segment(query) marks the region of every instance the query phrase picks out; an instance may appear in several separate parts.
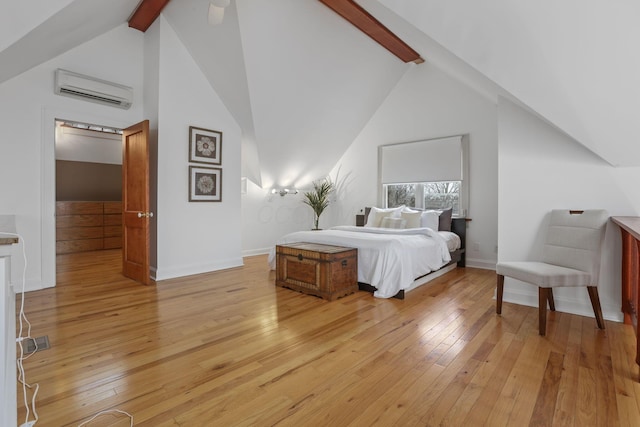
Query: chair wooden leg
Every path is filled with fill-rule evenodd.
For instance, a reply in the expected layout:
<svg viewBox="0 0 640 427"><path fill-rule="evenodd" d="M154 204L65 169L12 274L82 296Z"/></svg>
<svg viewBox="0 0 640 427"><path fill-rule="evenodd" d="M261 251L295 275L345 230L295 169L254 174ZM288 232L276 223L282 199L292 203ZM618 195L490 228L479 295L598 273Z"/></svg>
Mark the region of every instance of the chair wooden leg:
<svg viewBox="0 0 640 427"><path fill-rule="evenodd" d="M549 307L551 311L556 311L555 306L553 294L553 288L547 288L548 298Z"/></svg>
<svg viewBox="0 0 640 427"><path fill-rule="evenodd" d="M544 288L540 287L539 290L539 335L544 336L546 335L546 315L548 298L548 290L551 288Z"/></svg>
<svg viewBox="0 0 640 427"><path fill-rule="evenodd" d="M504 282L504 276L502 275L497 275L497 282L496 303L496 312L497 314L501 314L502 308L503 294Z"/></svg>
<svg viewBox="0 0 640 427"><path fill-rule="evenodd" d="M588 286L587 288L596 319L598 327L601 329L605 329L605 327L602 312L598 294L597 286Z"/></svg>

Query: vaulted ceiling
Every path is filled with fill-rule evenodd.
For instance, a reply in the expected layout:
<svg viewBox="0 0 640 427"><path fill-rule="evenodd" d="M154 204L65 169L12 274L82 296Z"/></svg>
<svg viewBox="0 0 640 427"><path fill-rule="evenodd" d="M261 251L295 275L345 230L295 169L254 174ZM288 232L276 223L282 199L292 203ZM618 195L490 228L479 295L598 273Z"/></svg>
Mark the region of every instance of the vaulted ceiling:
<svg viewBox="0 0 640 427"><path fill-rule="evenodd" d="M327 174L410 66L401 61L317 0L280 0L268 1L236 0L228 7L222 24L218 26L198 25L208 4L207 0L192 0L186 8L184 2L174 0L165 9L165 16L243 129L245 138L243 142L243 174L266 187L273 186L304 185Z"/></svg>
<svg viewBox="0 0 640 427"><path fill-rule="evenodd" d="M212 26L207 23L208 0L171 0L162 12L208 80L243 130L243 175L267 188L273 185L303 185L327 174L410 67L437 66L493 100L504 95L522 104L614 165L640 165L640 144L635 144L635 121L640 111L640 53L640 32L632 19L640 13L636 4L578 4L558 5L554 2L523 4L500 0L482 1L482 7L471 1L401 0L358 0L359 4L403 39L427 61L425 65L405 64L318 0L232 0L220 25ZM0 83L126 22L140 0L34 0L28 3L14 0L0 17Z"/></svg>
<svg viewBox="0 0 640 427"><path fill-rule="evenodd" d="M640 13L640 1L605 2L589 0L518 2L510 0L486 0L481 2L465 0L379 0L420 31L427 34L441 45L497 84L543 118L613 165L618 166L640 166L640 147L637 123L640 116L640 26L636 23Z"/></svg>

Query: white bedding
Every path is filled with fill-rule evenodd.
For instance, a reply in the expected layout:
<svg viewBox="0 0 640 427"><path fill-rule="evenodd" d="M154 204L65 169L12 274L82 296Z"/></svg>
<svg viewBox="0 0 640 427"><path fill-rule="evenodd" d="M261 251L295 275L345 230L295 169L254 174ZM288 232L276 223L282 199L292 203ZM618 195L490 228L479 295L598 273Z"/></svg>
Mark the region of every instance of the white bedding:
<svg viewBox="0 0 640 427"><path fill-rule="evenodd" d="M338 226L327 230L294 232L279 239L277 244L304 242L327 244L358 248L358 281L372 285L377 289L374 293L375 297L388 298L392 297L401 290L410 288L415 279L438 269L447 264L451 259L447 241L460 242L458 236L453 233L437 232L429 228L391 229L370 227ZM269 266L275 270L275 246L269 252Z"/></svg>

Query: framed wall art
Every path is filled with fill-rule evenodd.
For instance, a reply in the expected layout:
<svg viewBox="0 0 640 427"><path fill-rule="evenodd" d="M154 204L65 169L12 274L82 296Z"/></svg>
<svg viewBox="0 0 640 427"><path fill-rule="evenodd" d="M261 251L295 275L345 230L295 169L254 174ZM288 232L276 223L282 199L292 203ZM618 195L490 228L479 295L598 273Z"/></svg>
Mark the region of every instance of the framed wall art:
<svg viewBox="0 0 640 427"><path fill-rule="evenodd" d="M217 165L221 165L222 136L222 132L190 126L189 129L189 137L190 141L189 148L189 162L198 163L205 163Z"/></svg>
<svg viewBox="0 0 640 427"><path fill-rule="evenodd" d="M222 168L209 167L189 166L189 202L221 202L222 176Z"/></svg>

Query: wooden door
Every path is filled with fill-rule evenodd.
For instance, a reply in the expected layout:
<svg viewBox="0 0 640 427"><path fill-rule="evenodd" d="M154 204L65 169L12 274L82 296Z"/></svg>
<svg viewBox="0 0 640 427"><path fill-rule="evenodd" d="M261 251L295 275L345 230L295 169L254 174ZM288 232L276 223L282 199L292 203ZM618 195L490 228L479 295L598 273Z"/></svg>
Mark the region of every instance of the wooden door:
<svg viewBox="0 0 640 427"><path fill-rule="evenodd" d="M150 219L153 215L149 207L149 121L147 120L123 130L123 183L123 219L123 275L146 285L151 283L150 277L149 256L150 235L149 233Z"/></svg>

